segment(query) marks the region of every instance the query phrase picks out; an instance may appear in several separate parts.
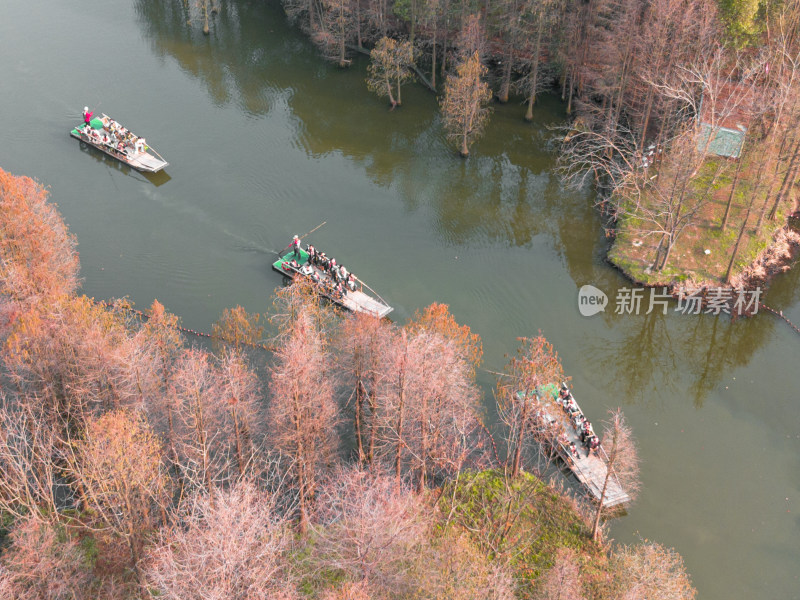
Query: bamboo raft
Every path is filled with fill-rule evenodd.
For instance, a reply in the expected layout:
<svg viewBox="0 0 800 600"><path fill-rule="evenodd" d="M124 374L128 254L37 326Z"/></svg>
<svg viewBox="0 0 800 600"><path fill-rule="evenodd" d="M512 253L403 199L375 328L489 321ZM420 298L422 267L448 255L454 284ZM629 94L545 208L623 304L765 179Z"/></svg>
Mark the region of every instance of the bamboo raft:
<svg viewBox="0 0 800 600"><path fill-rule="evenodd" d="M79 125L70 131L71 136L130 166L138 171L156 173L165 168L169 164L152 148L147 146L141 147L136 143L141 139L123 128L128 137L125 141L119 140L115 143L104 141L104 137L111 139L112 126L119 125L104 113L102 117L95 117L91 122L91 126L85 125Z"/></svg>
<svg viewBox="0 0 800 600"><path fill-rule="evenodd" d="M294 256L294 251L290 251L272 264L272 268L283 275L292 279L298 278L310 278L314 272L320 279L318 286L321 294L334 304L353 312L360 312L382 318L388 315L394 309L379 298L375 298L363 290L368 288L361 279L356 279L357 285L357 290L347 290L342 294L337 294L332 290L333 278L330 274L309 262L309 255L305 250L299 249L301 258L297 261L298 267L294 267L290 264ZM305 266L308 274L300 272Z"/></svg>
<svg viewBox="0 0 800 600"><path fill-rule="evenodd" d="M600 502L604 483L608 470L608 457L601 444L596 451L588 454L567 415L563 412L555 401L558 396L558 387L554 384L550 384L542 391L551 397L553 401L547 405L559 408L555 417L545 412L546 417L550 423L558 423L563 426L563 431L566 436L566 442L556 440L552 448L564 462L596 502ZM603 508L612 508L630 503L630 496L625 492L613 471L609 477L603 504ZM574 456L568 446L569 442L573 442L577 448L578 456ZM579 411L583 413L576 401Z"/></svg>

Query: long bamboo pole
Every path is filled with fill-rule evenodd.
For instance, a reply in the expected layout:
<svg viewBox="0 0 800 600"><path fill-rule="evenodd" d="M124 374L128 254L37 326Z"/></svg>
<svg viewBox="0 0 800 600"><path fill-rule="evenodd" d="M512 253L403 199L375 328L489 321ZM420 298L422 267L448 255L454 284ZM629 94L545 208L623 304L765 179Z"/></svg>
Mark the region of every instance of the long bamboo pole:
<svg viewBox="0 0 800 600"><path fill-rule="evenodd" d="M327 223L327 221L324 221L316 227L299 237L299 239L303 239L312 233L313 233L319 229ZM283 253L291 247L292 243L289 244L279 253L276 252L281 259L283 257Z"/></svg>

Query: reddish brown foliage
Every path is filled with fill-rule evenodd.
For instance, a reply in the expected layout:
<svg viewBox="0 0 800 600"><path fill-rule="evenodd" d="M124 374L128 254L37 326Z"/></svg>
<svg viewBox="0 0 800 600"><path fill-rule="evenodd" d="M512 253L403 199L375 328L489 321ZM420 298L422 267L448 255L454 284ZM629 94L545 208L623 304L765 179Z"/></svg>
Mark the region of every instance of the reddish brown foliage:
<svg viewBox="0 0 800 600"><path fill-rule="evenodd" d="M77 286L79 265L75 239L69 234L65 225L54 205L47 202L47 191L38 183L27 177L17 177L0 169L0 254L3 258L0 268L0 284L3 293L18 301L31 302L73 293Z"/></svg>
<svg viewBox="0 0 800 600"><path fill-rule="evenodd" d="M342 325L336 344L336 351L338 382L347 395L346 406L352 405L354 414L354 430L359 461L372 464L378 439L380 399L389 377L387 361L394 330L387 322L362 313L358 313L347 318Z"/></svg>
<svg viewBox="0 0 800 600"><path fill-rule="evenodd" d="M301 531L307 527L309 511L315 495L319 471L324 464L332 459L335 446L335 427L337 420L337 410L334 402L331 380L326 371L328 356L324 349L323 342L311 312L300 310L295 320L288 323L287 330L276 353L276 364L272 371L270 386L271 404L269 409L270 443L285 456L289 462L292 485L298 493Z"/></svg>
<svg viewBox="0 0 800 600"><path fill-rule="evenodd" d="M58 532L56 524L30 516L17 522L10 535L11 545L3 551L0 567L0 597L10 600L52 600L88 598L84 590L91 579L84 556L77 541L67 536L64 531Z"/></svg>
<svg viewBox="0 0 800 600"><path fill-rule="evenodd" d="M319 526L315 528L320 563L331 569L341 570L355 580L362 580L382 598L388 591L401 592L412 586L408 570L425 543L432 520L425 502L394 478L375 471L348 470L338 470L320 490L317 517Z"/></svg>
<svg viewBox="0 0 800 600"><path fill-rule="evenodd" d="M514 477L520 472L523 451L531 441L547 442L554 434L549 427L543 426L542 410L554 415L558 409L551 399L541 392L541 387L550 384L557 384L565 379L563 371L557 354L550 343L540 334L535 339L519 338L521 344L516 356L511 359L505 369L505 375L498 380L497 390L498 413L507 428L508 451L511 462L511 472Z"/></svg>
<svg viewBox="0 0 800 600"><path fill-rule="evenodd" d="M396 477L407 469L415 475L420 490L425 487L427 479L454 473L461 469L469 457L479 459L482 450L479 437L480 421L478 414L479 391L472 377L470 364L466 361L456 344L436 334L422 330L413 335L402 329L395 337L388 354L387 384L380 400L379 448L384 459L394 467Z"/></svg>
<svg viewBox="0 0 800 600"><path fill-rule="evenodd" d="M104 415L88 424L83 441L77 443L77 454L71 462L73 476L78 483L87 506L106 528L127 542L132 566L137 570L144 534L154 526L159 506L165 502L165 477L162 467L162 447L140 414L115 411Z"/></svg>
<svg viewBox="0 0 800 600"><path fill-rule="evenodd" d="M579 569L575 552L568 548L560 548L557 553L554 564L543 576L536 585L536 600L585 600L581 584Z"/></svg>
<svg viewBox="0 0 800 600"><path fill-rule="evenodd" d="M615 552L612 562L616 570L615 582L617 597L623 600L647 600L651 598L662 600L694 600L697 591L692 587L690 579L685 570L683 559L672 549L653 543L646 543L638 546L623 546Z"/></svg>
<svg viewBox="0 0 800 600"><path fill-rule="evenodd" d="M261 342L264 332L264 327L260 325L261 317L259 313L247 313L244 308L238 306L232 309L224 309L221 317L213 326L213 335L216 344L223 347L231 346L233 350L239 351L245 346L251 346Z"/></svg>
<svg viewBox="0 0 800 600"><path fill-rule="evenodd" d="M128 333L119 314L99 306L86 297L63 299L53 304L43 304L37 309L32 309L20 316L6 342L3 359L10 376L16 387L27 399L35 399L32 405L38 414L52 423L60 422L64 426L82 426L89 415L135 403L141 400L139 347Z"/></svg>
<svg viewBox="0 0 800 600"><path fill-rule="evenodd" d="M290 540L285 522L276 514L274 498L263 494L249 484L239 483L229 491L215 489L210 495L202 494L195 498L180 524L162 531L157 544L151 551L145 575L148 582L165 600L204 600L210 598L238 600L289 600L296 597L285 554L289 547Z"/></svg>
<svg viewBox="0 0 800 600"><path fill-rule="evenodd" d="M449 310L448 304L432 303L421 312L416 310L413 318L405 327L412 333L423 331L439 334L444 338L453 342L462 354L464 359L471 365L474 371L481 363L483 351L480 336L473 333L468 325L459 325Z"/></svg>
<svg viewBox="0 0 800 600"><path fill-rule="evenodd" d="M187 483L209 490L215 485L228 480L245 471L252 455L250 443L256 412L256 381L251 371L235 356L227 357L219 367L213 356L197 348L186 352L177 363L163 410L174 413L175 441L181 472Z"/></svg>
<svg viewBox="0 0 800 600"><path fill-rule="evenodd" d="M608 483L611 477L615 477L632 501L635 498L640 486L638 453L631 429L627 424L620 408L610 412L609 417L604 423L601 446L605 454L607 465L607 471L600 497L595 513L592 535L594 539L598 539L600 532L600 518L603 511L603 502L606 496Z"/></svg>

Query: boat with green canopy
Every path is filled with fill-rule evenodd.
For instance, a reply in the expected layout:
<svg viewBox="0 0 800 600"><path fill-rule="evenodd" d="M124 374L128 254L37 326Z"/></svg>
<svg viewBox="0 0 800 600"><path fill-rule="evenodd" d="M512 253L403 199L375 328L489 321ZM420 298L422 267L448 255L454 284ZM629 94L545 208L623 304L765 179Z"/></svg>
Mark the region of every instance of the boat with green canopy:
<svg viewBox="0 0 800 600"><path fill-rule="evenodd" d="M296 255L293 249L271 264L274 270L291 279L306 278L316 284L321 294L335 304L353 312L361 312L382 318L388 315L393 309L359 278L348 272L344 267L336 265L335 259L328 259L325 254L314 251L312 246L308 246L313 253L298 247Z"/></svg>
<svg viewBox="0 0 800 600"><path fill-rule="evenodd" d="M103 113L102 117L96 117L90 118L89 122L75 127L70 132L71 136L130 166L138 171L156 173L164 169L169 164L151 147L147 143L145 138L137 136Z"/></svg>

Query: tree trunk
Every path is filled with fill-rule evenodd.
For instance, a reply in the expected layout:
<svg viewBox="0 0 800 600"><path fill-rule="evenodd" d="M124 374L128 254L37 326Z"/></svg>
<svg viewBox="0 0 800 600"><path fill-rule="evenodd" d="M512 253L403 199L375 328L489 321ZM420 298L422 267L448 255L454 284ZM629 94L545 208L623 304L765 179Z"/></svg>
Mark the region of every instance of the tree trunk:
<svg viewBox="0 0 800 600"><path fill-rule="evenodd" d="M203 35L210 35L209 19L208 12L207 0L203 0L202 5L204 18Z"/></svg>
<svg viewBox="0 0 800 600"><path fill-rule="evenodd" d="M662 249L667 236L667 234L663 233L655 252L655 257L651 265L651 270L657 271L659 266Z"/></svg>
<svg viewBox="0 0 800 600"><path fill-rule="evenodd" d="M566 114L571 114L572 108L572 102L574 90L574 81L572 75L569 78L569 87L568 98L567 103Z"/></svg>
<svg viewBox="0 0 800 600"><path fill-rule="evenodd" d="M469 155L468 140L468 134L464 131L462 138L462 147L460 152L461 156L465 158Z"/></svg>
<svg viewBox="0 0 800 600"><path fill-rule="evenodd" d="M645 107L639 148L643 150L645 146L648 127L653 106L654 97L654 93L651 86L648 90L645 103Z"/></svg>
<svg viewBox="0 0 800 600"><path fill-rule="evenodd" d="M178 463L178 459L174 441L175 439L173 416L172 406L170 405L167 410L168 422L168 430L169 440L170 454L176 465Z"/></svg>
<svg viewBox="0 0 800 600"><path fill-rule="evenodd" d="M447 24L448 20L445 20L445 25L443 33L442 48L441 68L440 72L442 80L446 80L446 73L447 51L448 33Z"/></svg>
<svg viewBox="0 0 800 600"><path fill-rule="evenodd" d="M498 98L499 102L504 103L508 102L510 90L510 84L513 62L513 47L511 47L505 57L505 64L503 65L502 78Z"/></svg>
<svg viewBox="0 0 800 600"><path fill-rule="evenodd" d="M203 477L207 492L211 492L211 478L209 462L209 458L207 434L205 430L204 416L202 409L202 404L200 398L196 396L195 401L195 414L196 424L195 426L201 450L202 460Z"/></svg>
<svg viewBox="0 0 800 600"><path fill-rule="evenodd" d="M731 256L723 281L730 282L730 275L739 250L741 241L743 238L755 199L755 196L751 196L750 202L748 204L747 210L744 218L734 247Z"/></svg>
<svg viewBox="0 0 800 600"><path fill-rule="evenodd" d="M767 209L769 205L769 195L765 196L763 204L759 214L755 229L757 234L760 233L763 223L765 217L767 213Z"/></svg>
<svg viewBox="0 0 800 600"><path fill-rule="evenodd" d="M667 242L663 256L663 259L661 264L657 270L661 271L665 268L670 256L672 250L676 241L674 233L670 233L666 238Z"/></svg>
<svg viewBox="0 0 800 600"><path fill-rule="evenodd" d="M299 501L300 518L298 527L300 534L306 534L308 526L308 512L305 479L305 470L301 462L297 468L299 483L299 492L300 496Z"/></svg>
<svg viewBox="0 0 800 600"><path fill-rule="evenodd" d="M437 49L437 45L436 40L437 28L435 23L433 30L432 49L432 56L431 79L431 87L436 89L436 83Z"/></svg>
<svg viewBox="0 0 800 600"><path fill-rule="evenodd" d="M422 409L420 417L420 433L421 437L420 458L420 469L418 485L418 493L421 494L425 487L427 466L428 443L427 422L427 398L423 398Z"/></svg>
<svg viewBox="0 0 800 600"><path fill-rule="evenodd" d="M740 153L737 164L737 166L731 188L728 201L721 225L721 230L724 232L727 226L730 214L732 204L741 169L742 164L744 161Z"/></svg>
<svg viewBox="0 0 800 600"><path fill-rule="evenodd" d="M531 70L530 76L531 78L529 100L525 118L526 121L531 121L533 118L533 108L536 98L538 83L538 76L541 46L541 42L543 30L543 19L541 16L537 32L537 36L533 55L530 66ZM563 98L563 90L562 92L562 100Z"/></svg>
<svg viewBox="0 0 800 600"><path fill-rule="evenodd" d="M128 538L129 549L131 556L132 566L136 580L137 582L141 582L141 573L139 567L139 554L136 541L133 535L129 533Z"/></svg>
<svg viewBox="0 0 800 600"><path fill-rule="evenodd" d="M790 192L794 184L797 177L800 165L797 164L797 160L800 155L800 135L795 144L793 152L783 181L769 216L769 220L774 220L780 203Z"/></svg>
<svg viewBox="0 0 800 600"><path fill-rule="evenodd" d="M409 40L413 47L415 41L416 23L417 17L416 12L416 0L411 0L410 4L411 18L410 31Z"/></svg>
<svg viewBox="0 0 800 600"><path fill-rule="evenodd" d="M234 428L237 460L240 478L244 475L245 468L242 445L240 428L239 424L237 411L233 408L232 413L234 421Z"/></svg>
<svg viewBox="0 0 800 600"><path fill-rule="evenodd" d="M343 68L347 66L346 56L346 52L345 37L343 32L340 32L339 53L339 67Z"/></svg>
<svg viewBox="0 0 800 600"><path fill-rule="evenodd" d="M296 391L294 394L294 413L293 417L296 440L296 444L295 467L297 475L299 492L299 509L300 513L299 530L301 534L305 534L307 530L308 522L307 491L307 475L305 467L305 456L306 450L303 441L303 433L302 412Z"/></svg>
<svg viewBox="0 0 800 600"><path fill-rule="evenodd" d="M359 375L356 390L355 417L355 426L359 464L365 464L365 454L363 444L363 435L362 428L363 410L365 391Z"/></svg>
<svg viewBox="0 0 800 600"><path fill-rule="evenodd" d="M403 444L403 428L404 424L403 420L404 414L405 388L405 361L408 357L404 356L403 363L398 374L398 389L399 393L398 402L398 412L396 428L397 434L397 446L395 464L395 475L399 481L401 474L401 468ZM406 346L405 352L408 351ZM406 343L404 339L402 343Z"/></svg>
<svg viewBox="0 0 800 600"><path fill-rule="evenodd" d="M386 86L389 99L390 103L393 109L397 104L397 103L394 98L392 91L392 87L391 82L390 82L387 77L386 82Z"/></svg>
<svg viewBox="0 0 800 600"><path fill-rule="evenodd" d="M677 205L674 211L670 217L667 233L667 243L663 260L660 266L657 270L661 271L666 267L671 251L677 239L677 229L681 220L682 207L685 199L686 193L691 176L683 178L681 189Z"/></svg>
<svg viewBox="0 0 800 600"><path fill-rule="evenodd" d="M370 431L367 455L367 463L372 464L374 457L374 452L376 440L377 428L377 420L376 416L377 410L377 406L374 397L375 383L373 380L373 392L367 396L367 399L370 410Z"/></svg>
<svg viewBox="0 0 800 600"><path fill-rule="evenodd" d="M527 394L526 397L523 401L523 406L520 421L519 431L517 443L515 449L512 465L512 478L516 478L520 474L521 458L521 454L524 441L524 435L527 424L528 403Z"/></svg>
<svg viewBox="0 0 800 600"><path fill-rule="evenodd" d="M397 433L398 437L395 464L395 476L399 479L401 475L402 449L403 449L403 414L404 390L400 392L400 401L399 412L397 422Z"/></svg>
<svg viewBox="0 0 800 600"><path fill-rule="evenodd" d="M355 0L356 14L356 23L357 45L359 50L363 49L362 36L361 26L362 22L361 13L361 6L359 0Z"/></svg>
<svg viewBox="0 0 800 600"><path fill-rule="evenodd" d="M756 226L756 232L760 233L765 216L766 216L770 198L774 189L775 183L778 178L778 173L780 166L780 162L779 158L782 153L787 139L784 138L780 147L777 153L774 157L775 163L775 167L773 175L770 179L769 187L765 196L763 205L760 211L758 220Z"/></svg>
<svg viewBox="0 0 800 600"><path fill-rule="evenodd" d="M599 528L600 520L603 508L603 503L606 496L608 482L610 478L613 466L613 459L608 462L607 471L604 482L594 520L592 530L592 540L597 542L599 534Z"/></svg>
<svg viewBox="0 0 800 600"><path fill-rule="evenodd" d="M315 9L314 11L315 4L315 0L308 0L308 5L307 3L308 9L309 18L308 29L309 33L313 32L315 28L314 29L314 25Z"/></svg>

